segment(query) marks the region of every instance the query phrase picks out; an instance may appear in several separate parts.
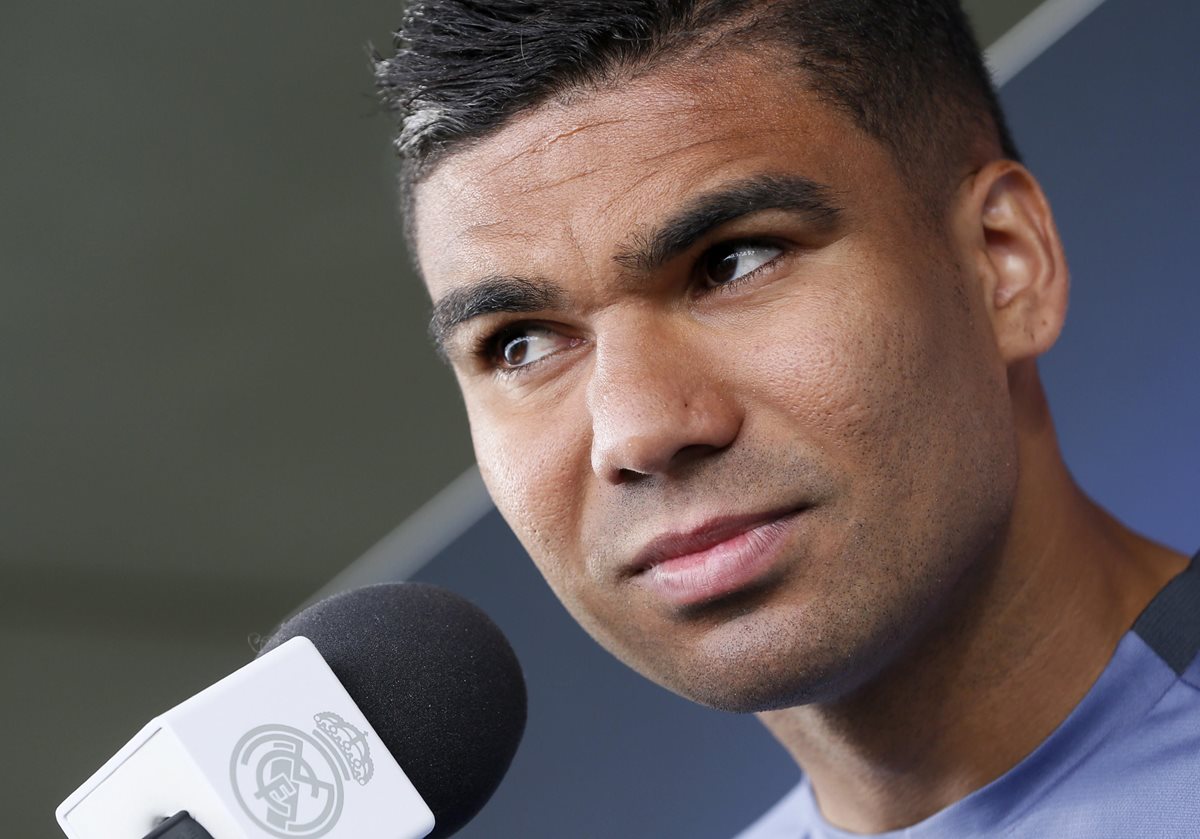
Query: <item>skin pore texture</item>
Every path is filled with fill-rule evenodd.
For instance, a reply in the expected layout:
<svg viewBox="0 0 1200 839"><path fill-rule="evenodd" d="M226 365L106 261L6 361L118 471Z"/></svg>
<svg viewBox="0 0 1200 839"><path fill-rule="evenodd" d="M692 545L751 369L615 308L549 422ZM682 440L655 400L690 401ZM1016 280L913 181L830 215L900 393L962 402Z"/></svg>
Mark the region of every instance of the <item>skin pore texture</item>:
<svg viewBox="0 0 1200 839"><path fill-rule="evenodd" d="M985 143L961 169L937 219L888 151L775 64L731 52L702 61L681 61L543 104L441 162L416 188L415 241L444 348L462 388L481 472L496 504L569 612L609 651L646 676L691 699L731 711L755 711L809 775L826 818L847 830L875 832L912 825L1004 773L1044 739L1088 690L1137 614L1186 560L1127 531L1082 495L1062 464L1034 362L1060 332L1067 303L1067 269L1049 208L1033 176Z"/></svg>

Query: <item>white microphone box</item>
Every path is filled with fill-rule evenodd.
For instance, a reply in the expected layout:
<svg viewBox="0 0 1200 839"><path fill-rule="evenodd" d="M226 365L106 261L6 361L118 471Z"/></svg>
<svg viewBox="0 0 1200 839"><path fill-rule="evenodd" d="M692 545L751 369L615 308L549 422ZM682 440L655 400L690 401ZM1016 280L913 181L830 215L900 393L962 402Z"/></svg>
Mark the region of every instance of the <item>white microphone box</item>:
<svg viewBox="0 0 1200 839"><path fill-rule="evenodd" d="M162 820L184 809L216 839L422 839L433 829L435 817L310 640L297 636L152 721L56 809L57 820L69 839L141 839Z"/></svg>

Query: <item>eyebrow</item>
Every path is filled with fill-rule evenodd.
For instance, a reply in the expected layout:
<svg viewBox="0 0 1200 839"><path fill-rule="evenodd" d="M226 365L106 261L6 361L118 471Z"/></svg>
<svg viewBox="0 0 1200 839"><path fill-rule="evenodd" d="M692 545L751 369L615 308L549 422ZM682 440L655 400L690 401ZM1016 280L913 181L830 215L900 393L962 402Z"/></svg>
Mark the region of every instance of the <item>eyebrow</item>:
<svg viewBox="0 0 1200 839"><path fill-rule="evenodd" d="M447 357L447 346L455 330L464 323L475 318L496 313L515 313L532 312L562 307L567 295L560 286L547 280L503 275L492 275L470 285L451 291L435 303L428 331L438 352L443 358Z"/></svg>
<svg viewBox="0 0 1200 839"><path fill-rule="evenodd" d="M618 264L644 272L653 271L684 251L713 229L741 217L766 210L783 210L802 215L812 224L823 230L834 228L841 219L842 211L833 200L828 187L803 176L765 174L726 184L716 190L693 199L683 210L650 233L637 236L632 245L622 248L613 258ZM482 316L504 313L527 313L563 307L568 295L561 286L547 279L505 275L493 275L452 291L434 304L429 327L430 336L440 356L447 358L447 349L455 331L466 322Z"/></svg>
<svg viewBox="0 0 1200 839"><path fill-rule="evenodd" d="M809 222L823 230L832 229L841 221L842 211L833 199L831 188L805 177L794 175L765 174L727 184L713 192L697 197L678 214L647 235L639 235L633 244L622 249L613 259L624 267L646 272L653 271L688 249L697 241L717 227L747 215L766 210L782 210L806 216Z"/></svg>

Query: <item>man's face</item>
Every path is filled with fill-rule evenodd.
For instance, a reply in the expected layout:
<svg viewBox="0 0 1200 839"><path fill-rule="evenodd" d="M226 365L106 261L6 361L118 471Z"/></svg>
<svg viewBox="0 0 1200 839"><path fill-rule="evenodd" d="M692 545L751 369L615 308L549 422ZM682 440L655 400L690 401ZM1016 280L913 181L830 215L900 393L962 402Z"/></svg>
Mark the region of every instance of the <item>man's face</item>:
<svg viewBox="0 0 1200 839"><path fill-rule="evenodd" d="M1005 377L973 271L974 255L953 223L932 224L884 148L805 90L795 77L743 56L727 56L714 64L667 68L633 82L547 104L439 164L416 191L418 255L467 407L480 469L497 505L565 606L602 645L643 674L696 701L733 710L761 710L836 698L879 673L943 608L966 570L985 556L1005 526L1016 481L1016 447Z"/></svg>

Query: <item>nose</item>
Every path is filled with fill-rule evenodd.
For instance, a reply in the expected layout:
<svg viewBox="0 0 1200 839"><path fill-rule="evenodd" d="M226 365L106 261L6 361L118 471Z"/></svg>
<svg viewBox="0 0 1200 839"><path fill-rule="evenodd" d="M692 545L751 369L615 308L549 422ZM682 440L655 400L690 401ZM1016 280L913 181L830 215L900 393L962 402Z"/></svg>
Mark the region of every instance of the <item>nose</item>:
<svg viewBox="0 0 1200 839"><path fill-rule="evenodd" d="M744 416L730 387L723 383L715 365L705 362L703 349L682 335L647 323L646 328L626 329L597 343L587 395L593 430L591 457L593 471L601 480L615 484L655 475L668 475L692 462L727 448L739 434Z"/></svg>

